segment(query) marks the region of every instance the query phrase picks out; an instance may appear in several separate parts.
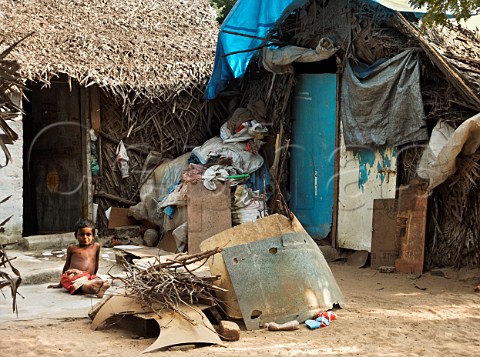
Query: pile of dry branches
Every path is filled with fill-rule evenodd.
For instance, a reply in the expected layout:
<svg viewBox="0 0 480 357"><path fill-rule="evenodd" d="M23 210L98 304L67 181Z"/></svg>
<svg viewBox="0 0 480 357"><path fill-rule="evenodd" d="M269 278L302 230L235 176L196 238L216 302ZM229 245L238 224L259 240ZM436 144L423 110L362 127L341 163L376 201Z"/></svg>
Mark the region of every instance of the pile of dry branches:
<svg viewBox="0 0 480 357"><path fill-rule="evenodd" d="M195 273L199 268L205 264L208 258L220 252L221 248L216 248L208 251L190 255L179 255L162 263L159 256L149 268L143 268L136 265L127 265L127 278L116 278L123 282L127 295L132 297L144 306L150 307L153 311L159 311L165 309L169 309L178 313L187 320L193 323L195 322L183 313L179 307L181 305L191 305L204 302L216 302L214 291L226 291L212 284L214 280L218 280L216 276L203 276Z"/></svg>

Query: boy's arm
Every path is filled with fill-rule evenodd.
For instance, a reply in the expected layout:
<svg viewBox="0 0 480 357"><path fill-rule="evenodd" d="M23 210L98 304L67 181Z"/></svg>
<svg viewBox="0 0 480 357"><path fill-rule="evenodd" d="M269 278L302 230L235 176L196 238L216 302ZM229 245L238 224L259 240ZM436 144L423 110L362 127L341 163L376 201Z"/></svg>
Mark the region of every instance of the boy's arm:
<svg viewBox="0 0 480 357"><path fill-rule="evenodd" d="M69 245L67 248L67 254L65 264L62 271L62 274L66 272L69 268L71 263L72 249L72 245Z"/></svg>
<svg viewBox="0 0 480 357"><path fill-rule="evenodd" d="M96 248L96 252L95 265L94 274L96 274L98 270L99 266L100 252L100 245L97 241L96 243L94 243Z"/></svg>
<svg viewBox="0 0 480 357"><path fill-rule="evenodd" d="M62 271L62 275L69 268L71 260L72 250L70 244L67 249L67 255L65 264ZM48 285L47 288L61 288L62 286L60 281L58 284L56 284Z"/></svg>

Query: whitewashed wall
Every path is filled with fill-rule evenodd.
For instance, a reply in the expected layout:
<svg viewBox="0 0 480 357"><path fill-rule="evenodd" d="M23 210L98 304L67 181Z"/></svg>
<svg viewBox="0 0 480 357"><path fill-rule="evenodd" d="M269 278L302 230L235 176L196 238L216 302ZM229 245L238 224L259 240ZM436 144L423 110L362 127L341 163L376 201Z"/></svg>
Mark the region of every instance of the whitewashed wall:
<svg viewBox="0 0 480 357"><path fill-rule="evenodd" d="M338 213L337 244L339 248L371 251L372 224L373 210L373 200L383 198L395 198L396 188L396 152L394 148L373 149L368 147L358 148L351 150L346 149L342 132L340 155Z"/></svg>
<svg viewBox="0 0 480 357"><path fill-rule="evenodd" d="M8 125L18 134L19 139L15 141L13 145L7 145L13 160L6 167L0 168L0 201L11 195L13 196L6 202L0 204L0 222L13 215L5 226L5 232L0 234L0 242L4 243L9 242L13 242L21 238L22 234L23 208L23 124L22 117L20 114L15 121L7 121ZM5 156L0 149L0 163L3 167L5 163ZM13 96L16 103L21 103L21 96L17 94Z"/></svg>

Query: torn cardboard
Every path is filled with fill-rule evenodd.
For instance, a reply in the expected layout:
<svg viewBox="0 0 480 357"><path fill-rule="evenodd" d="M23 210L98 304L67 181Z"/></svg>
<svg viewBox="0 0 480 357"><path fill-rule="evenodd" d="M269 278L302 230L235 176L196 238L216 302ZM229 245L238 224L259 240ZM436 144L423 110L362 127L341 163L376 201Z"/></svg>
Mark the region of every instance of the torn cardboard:
<svg viewBox="0 0 480 357"><path fill-rule="evenodd" d="M93 310L95 310L94 316L91 326L91 330L96 330L109 319L124 315L135 315L142 314L144 318L150 318L155 320L158 324L160 328L160 333L156 341L141 353L152 352L171 346L182 344L193 344L197 343L208 344L223 344L208 319L201 310L209 307L201 305L194 306L182 305L178 307L180 311L192 319L193 323L188 321L177 313L167 309L161 309L155 311L148 307L142 306L132 298L127 296L113 295L108 295L98 308L94 306Z"/></svg>

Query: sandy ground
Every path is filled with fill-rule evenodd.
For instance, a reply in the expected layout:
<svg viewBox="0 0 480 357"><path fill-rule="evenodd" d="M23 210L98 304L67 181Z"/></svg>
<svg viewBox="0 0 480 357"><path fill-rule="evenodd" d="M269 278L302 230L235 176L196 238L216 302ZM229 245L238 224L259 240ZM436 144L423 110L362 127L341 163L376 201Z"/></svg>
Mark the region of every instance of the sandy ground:
<svg viewBox="0 0 480 357"><path fill-rule="evenodd" d="M478 279L460 280L456 272L445 270L445 277L434 276L429 273L419 276L400 274L383 274L369 268L358 269L338 262L331 264L332 271L348 303L347 307L337 311L338 319L328 327L316 330L308 330L303 324L299 330L287 332L255 331L241 331L241 339L236 342L225 342L224 346L210 346L181 351L160 351L151 354L165 356L237 356L241 355L256 356L338 355L345 356L367 355L372 356L480 356L480 294L472 291ZM135 356L152 343L154 339L134 339L131 332L115 328L95 332L89 329L90 320L86 318L42 319L26 321L9 321L0 323L0 356Z"/></svg>

